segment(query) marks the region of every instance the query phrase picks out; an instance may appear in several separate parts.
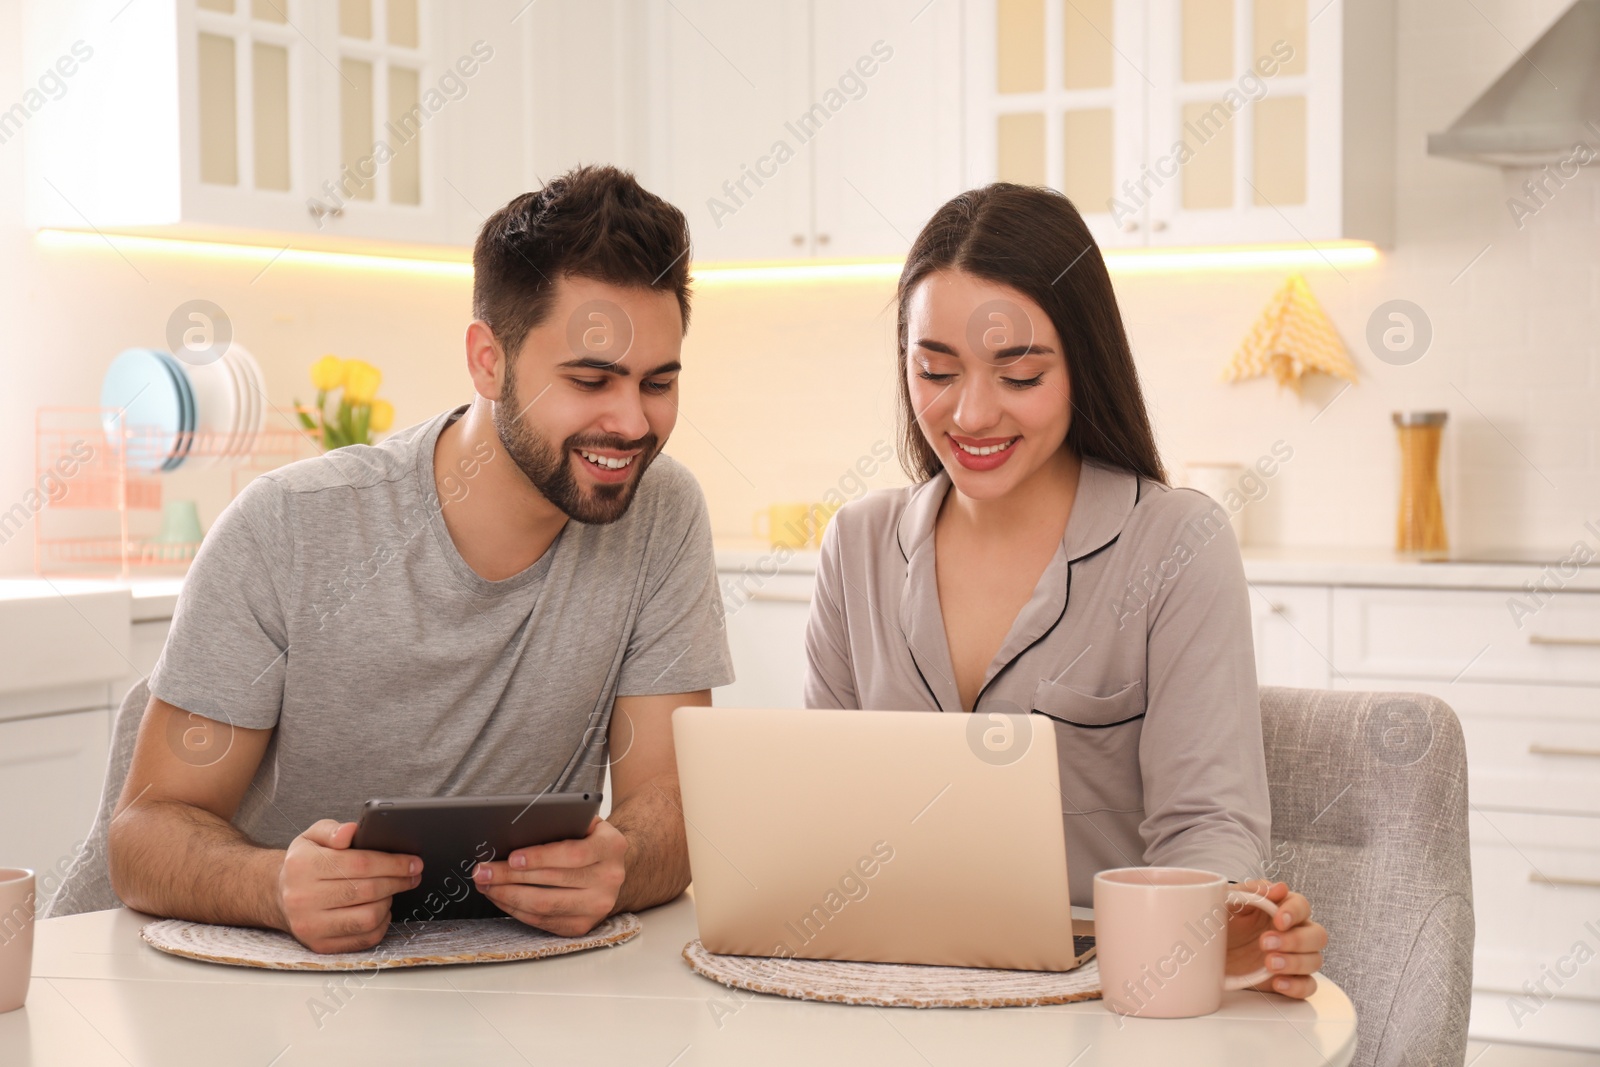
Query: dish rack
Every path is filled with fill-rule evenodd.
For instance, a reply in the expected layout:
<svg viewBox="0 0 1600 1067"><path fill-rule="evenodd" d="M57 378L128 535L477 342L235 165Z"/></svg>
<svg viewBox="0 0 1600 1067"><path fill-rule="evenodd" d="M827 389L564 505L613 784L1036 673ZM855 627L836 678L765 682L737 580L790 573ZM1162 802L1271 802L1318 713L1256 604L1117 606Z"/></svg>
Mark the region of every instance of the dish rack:
<svg viewBox="0 0 1600 1067"><path fill-rule="evenodd" d="M172 450L175 438L170 429L121 425L117 409L94 407L41 407L36 412L35 498L26 510L34 512L35 571L42 575L129 579L139 574L184 572L200 542L162 541L141 535L136 528L150 523L135 517L143 512L162 512L165 484L176 475L159 471L145 473L149 457ZM227 500L231 501L249 481L264 472L321 453L317 433L301 429L293 409L268 408L263 428L242 446L226 434L201 431L176 435L180 450L186 453L184 479L214 497L219 480L227 478Z"/></svg>

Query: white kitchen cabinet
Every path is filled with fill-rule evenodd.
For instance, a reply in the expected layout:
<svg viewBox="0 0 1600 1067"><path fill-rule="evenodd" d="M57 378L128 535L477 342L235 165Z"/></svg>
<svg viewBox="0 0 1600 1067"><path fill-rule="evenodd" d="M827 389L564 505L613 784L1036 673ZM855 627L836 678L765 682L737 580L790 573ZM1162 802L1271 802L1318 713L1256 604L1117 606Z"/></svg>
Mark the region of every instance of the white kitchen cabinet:
<svg viewBox="0 0 1600 1067"><path fill-rule="evenodd" d="M20 719L0 720L0 814L0 865L30 867L41 876L64 858L70 858L86 838L97 811L109 744L109 710L102 707L90 710Z"/></svg>
<svg viewBox="0 0 1600 1067"><path fill-rule="evenodd" d="M818 131L798 121L810 104L810 3L749 4L739 0L676 0L652 6L651 47L657 135L651 142L650 186L686 213L694 245L693 257L700 261L779 259L810 254L813 158L806 140Z"/></svg>
<svg viewBox="0 0 1600 1067"><path fill-rule="evenodd" d="M814 140L813 192L815 209L810 251L818 257L901 257L936 209L963 189L960 5L911 0L813 0L812 98L820 102L845 100Z"/></svg>
<svg viewBox="0 0 1600 1067"><path fill-rule="evenodd" d="M0 865L32 867L42 876L84 840L97 808L109 740L109 690L129 669L131 595L123 588L74 588L71 583L19 580L0 592L0 817Z"/></svg>
<svg viewBox="0 0 1600 1067"><path fill-rule="evenodd" d="M1252 583L1250 601L1258 683L1263 686L1284 686L1310 688L1328 688L1332 670L1329 637L1331 596L1328 587Z"/></svg>
<svg viewBox="0 0 1600 1067"><path fill-rule="evenodd" d="M968 184L976 186L999 180L1061 189L1080 210L1099 244L1107 246L1145 244L1144 213L1114 220L1109 206L1121 183L1137 176L1146 155L1145 114L1150 86L1144 62L1147 6L1143 0L980 0L966 4Z"/></svg>
<svg viewBox="0 0 1600 1067"><path fill-rule="evenodd" d="M520 71L522 28L493 22L501 47L481 38L463 40L467 17L460 8L433 0L146 0L131 5L116 0L33 1L27 7L27 54L33 66L53 66L59 56L81 56L65 94L28 127L28 214L33 225L156 232L179 236L265 240L296 234L303 244L333 245L374 239L431 245L461 239L468 210L449 188L450 175L494 163L494 152L467 159L455 131L477 78L495 62ZM516 162L521 174L523 129L514 122L501 135L519 146Z"/></svg>
<svg viewBox="0 0 1600 1067"><path fill-rule="evenodd" d="M113 683L111 689L111 706L114 711L120 707L123 697L139 681L148 678L159 659L171 627L170 618L134 622L131 628L129 662L132 672Z"/></svg>
<svg viewBox="0 0 1600 1067"><path fill-rule="evenodd" d="M87 688L104 694L104 685L128 671L131 598L125 589L63 590L53 583L40 580L27 596L0 596L0 718L58 710L64 706L51 702L48 693Z"/></svg>
<svg viewBox="0 0 1600 1067"><path fill-rule="evenodd" d="M1336 0L1326 5L1306 0L973 0L967 6L969 183L1001 180L1052 186L1073 200L1101 245L1158 246L1289 242L1356 238L1388 243L1392 229L1394 13L1386 0Z"/></svg>
<svg viewBox="0 0 1600 1067"><path fill-rule="evenodd" d="M308 63L319 119L308 127L318 173L306 201L307 213L328 236L386 239L422 243L444 243L450 235L450 217L461 208L444 183L447 152L441 142L485 61L492 61L493 49L457 41L454 49L445 48L446 24L456 17L453 7L430 0L343 0L306 6L307 21L317 28L318 62ZM228 5L243 0L204 0Z"/></svg>
<svg viewBox="0 0 1600 1067"><path fill-rule="evenodd" d="M648 183L686 212L700 262L901 256L934 209L962 189L959 19L955 5L928 5L920 0L797 0L757 5L730 0L678 0L652 8L651 45L654 109Z"/></svg>
<svg viewBox="0 0 1600 1067"><path fill-rule="evenodd" d="M304 205L324 163L313 135L319 103L315 91L316 48L288 20L287 5L221 0L171 4L177 63L176 84L162 88L176 91L176 160L149 160L172 183L147 217L108 217L103 223L93 206L82 209L96 225L174 221L152 213L176 209L183 218L202 223L237 224L269 230L305 230L313 227ZM145 18L167 20L162 4L155 4ZM62 214L61 224L72 225L71 215Z"/></svg>
<svg viewBox="0 0 1600 1067"><path fill-rule="evenodd" d="M804 707L803 694L805 663L804 638L814 580L812 574L772 574L769 578L747 570L718 573L724 596L728 641L736 675L734 684L714 690L714 702L721 706L760 708Z"/></svg>
<svg viewBox="0 0 1600 1067"><path fill-rule="evenodd" d="M1591 1001L1600 1012L1600 969L1569 966L1558 982L1549 981L1559 959L1569 955L1579 940L1593 948L1600 922L1600 818L1529 814L1475 810L1469 815L1477 931L1474 956L1474 988L1503 993L1524 994L1524 983L1546 981L1549 993ZM1530 997L1527 1007L1538 1006Z"/></svg>
<svg viewBox="0 0 1600 1067"><path fill-rule="evenodd" d="M1517 681L1600 686L1600 593L1571 590L1559 593L1535 612L1519 615L1518 606L1533 603L1521 590L1451 590L1348 587L1334 590L1334 661L1338 670L1349 677L1376 675L1454 681ZM1597 689L1595 708L1600 713L1600 693Z"/></svg>

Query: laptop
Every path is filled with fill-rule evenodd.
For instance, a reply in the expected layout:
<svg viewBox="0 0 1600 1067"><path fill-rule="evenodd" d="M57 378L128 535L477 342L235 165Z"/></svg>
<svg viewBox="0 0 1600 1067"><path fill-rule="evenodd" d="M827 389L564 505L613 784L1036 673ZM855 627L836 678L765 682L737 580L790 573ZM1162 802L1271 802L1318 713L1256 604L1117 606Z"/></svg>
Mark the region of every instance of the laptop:
<svg viewBox="0 0 1600 1067"><path fill-rule="evenodd" d="M683 707L673 713L673 727L700 939L707 950L718 954L1056 971L1073 970L1093 954L1092 922L1072 919L1054 728L1036 716L913 712Z"/></svg>

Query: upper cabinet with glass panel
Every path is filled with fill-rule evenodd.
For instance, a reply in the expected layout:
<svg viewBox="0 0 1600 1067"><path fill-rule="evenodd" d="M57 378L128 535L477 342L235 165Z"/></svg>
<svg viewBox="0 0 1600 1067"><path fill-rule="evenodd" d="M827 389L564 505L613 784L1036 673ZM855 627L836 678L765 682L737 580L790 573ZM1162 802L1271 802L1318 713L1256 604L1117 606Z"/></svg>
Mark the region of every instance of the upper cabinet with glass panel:
<svg viewBox="0 0 1600 1067"><path fill-rule="evenodd" d="M1271 243L1356 238L1388 243L1392 229L1394 28L1392 6L1378 0L977 0L968 7L969 174L973 181L1004 180L1049 185L1073 199L1100 243L1113 246Z"/></svg>
<svg viewBox="0 0 1600 1067"><path fill-rule="evenodd" d="M424 61L421 45L419 0L339 0L337 67L339 172L342 197L359 201L416 207L424 203L422 164L425 137L422 126L427 114L420 100Z"/></svg>
<svg viewBox="0 0 1600 1067"><path fill-rule="evenodd" d="M276 229L297 225L304 208L295 194L309 180L315 145L306 137L314 100L304 75L309 46L291 19L291 0L197 0L192 10L178 9L179 84L194 86L195 92L180 94L183 208L188 217L221 221L244 211L263 228Z"/></svg>
<svg viewBox="0 0 1600 1067"><path fill-rule="evenodd" d="M443 162L455 156L445 150L475 75L496 52L494 44L464 40L467 18L437 0L55 0L30 0L28 56L48 63L79 39L94 51L63 99L38 126L38 152L30 152L29 215L37 225L182 230L194 236L297 233L317 237L302 243L336 246L349 237L417 243L464 243L479 220L449 196ZM509 10L494 22L504 66L515 66L524 30L512 25Z"/></svg>

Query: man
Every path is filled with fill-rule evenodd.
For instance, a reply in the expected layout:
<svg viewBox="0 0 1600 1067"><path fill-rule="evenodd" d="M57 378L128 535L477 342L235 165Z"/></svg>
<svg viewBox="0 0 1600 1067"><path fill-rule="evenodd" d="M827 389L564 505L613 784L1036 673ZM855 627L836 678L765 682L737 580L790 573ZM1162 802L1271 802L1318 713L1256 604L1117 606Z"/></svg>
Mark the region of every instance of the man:
<svg viewBox="0 0 1600 1067"><path fill-rule="evenodd" d="M475 400L369 447L349 447L257 477L218 520L192 565L159 665L108 844L111 881L124 903L152 914L285 930L319 953L367 949L385 935L393 895L419 884L418 858L351 849L355 815L367 798L598 790L609 755L614 808L581 839L521 850L475 867L474 882L500 909L525 923L568 937L586 932L611 913L656 905L680 895L689 878L669 718L676 706L709 703L709 688L732 681L704 500L691 474L660 451L675 425L681 343L690 316L685 216L614 168L580 168L514 200L485 223L474 250L474 317L466 333L467 364Z"/></svg>

